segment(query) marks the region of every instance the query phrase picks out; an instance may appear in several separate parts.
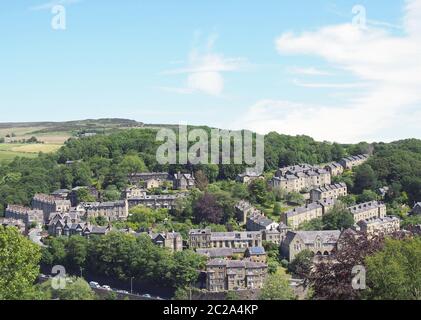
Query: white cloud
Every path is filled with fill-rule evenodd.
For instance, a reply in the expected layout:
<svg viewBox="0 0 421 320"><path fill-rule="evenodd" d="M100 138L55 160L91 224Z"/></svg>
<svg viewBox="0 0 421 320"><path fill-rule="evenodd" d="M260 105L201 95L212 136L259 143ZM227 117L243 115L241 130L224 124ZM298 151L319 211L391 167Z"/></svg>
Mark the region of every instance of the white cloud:
<svg viewBox="0 0 421 320"><path fill-rule="evenodd" d="M187 65L182 68L165 71L160 74L167 75L187 75L186 84L184 88L173 88L172 92L189 93L200 92L205 94L217 96L222 94L224 89L224 79L223 74L227 72L233 72L242 70L247 64L247 60L244 58L228 58L221 54L212 52L214 45L218 37L216 34L213 34L207 39L204 51L197 47L193 48L190 52Z"/></svg>
<svg viewBox="0 0 421 320"><path fill-rule="evenodd" d="M326 71L313 67L305 68L297 67L292 67L287 70L291 73L300 75L319 76L329 76L333 73Z"/></svg>
<svg viewBox="0 0 421 320"><path fill-rule="evenodd" d="M276 48L281 55L293 55L302 54L320 57L329 63L334 68L342 69L358 79L361 84L370 84L364 91L357 90L347 104L333 107L321 106L311 106L303 104L281 101L264 100L252 106L244 117L244 121L248 123L248 128L264 132L275 130L292 134L307 134L318 138L346 142L355 142L361 140L381 140L391 132L395 132L395 137L400 137L401 128L405 127L406 134L411 131L413 136L420 136L418 121L414 121L413 117L420 114L410 114L408 110L420 105L421 101L421 31L421 0L407 0L404 19L405 33L399 36L389 33L383 29L369 27L363 30L349 24L336 25L324 27L314 32L305 32L300 34L284 33L276 41Z"/></svg>
<svg viewBox="0 0 421 320"><path fill-rule="evenodd" d="M295 85L306 88L331 88L348 89L366 87L369 85L365 83L313 83L306 83L299 81L301 80L294 79L293 82Z"/></svg>

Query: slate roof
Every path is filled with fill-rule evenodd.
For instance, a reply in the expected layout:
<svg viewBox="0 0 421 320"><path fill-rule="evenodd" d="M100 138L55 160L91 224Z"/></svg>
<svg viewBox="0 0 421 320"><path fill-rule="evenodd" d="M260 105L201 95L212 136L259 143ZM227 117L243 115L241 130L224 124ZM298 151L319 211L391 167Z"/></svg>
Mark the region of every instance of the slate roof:
<svg viewBox="0 0 421 320"><path fill-rule="evenodd" d="M336 244L340 236L341 232L341 231L337 230L334 230L330 231L294 231L296 232L290 231L289 230L286 236L286 242L289 243L297 236L302 239L305 244L313 244L317 238L318 237L322 238L321 239L323 244Z"/></svg>
<svg viewBox="0 0 421 320"><path fill-rule="evenodd" d="M369 202L363 203L349 207L348 209L350 210L352 214L356 214L362 212L368 211L369 210L374 209L385 206L385 204L381 202L377 201L371 201Z"/></svg>

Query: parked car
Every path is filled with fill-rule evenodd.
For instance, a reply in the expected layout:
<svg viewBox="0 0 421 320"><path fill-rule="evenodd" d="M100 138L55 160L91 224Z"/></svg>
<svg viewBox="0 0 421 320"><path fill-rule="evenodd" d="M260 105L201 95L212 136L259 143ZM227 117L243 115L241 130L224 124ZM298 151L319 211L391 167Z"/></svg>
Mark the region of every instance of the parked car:
<svg viewBox="0 0 421 320"><path fill-rule="evenodd" d="M127 294L129 294L129 292L125 290L117 290L116 293Z"/></svg>
<svg viewBox="0 0 421 320"><path fill-rule="evenodd" d="M101 288L107 291L112 291L111 287L107 285L103 285Z"/></svg>
<svg viewBox="0 0 421 320"><path fill-rule="evenodd" d="M149 294L145 294L143 295L142 296L142 297L147 298L151 298L153 297Z"/></svg>
<svg viewBox="0 0 421 320"><path fill-rule="evenodd" d="M101 288L101 285L100 287L99 283L92 281L90 282L89 283L90 287L93 288Z"/></svg>

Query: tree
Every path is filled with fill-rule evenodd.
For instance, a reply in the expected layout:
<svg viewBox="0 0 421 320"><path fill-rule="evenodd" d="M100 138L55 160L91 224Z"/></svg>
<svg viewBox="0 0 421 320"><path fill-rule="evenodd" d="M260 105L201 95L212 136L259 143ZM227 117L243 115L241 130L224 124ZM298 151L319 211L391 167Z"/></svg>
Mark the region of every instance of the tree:
<svg viewBox="0 0 421 320"><path fill-rule="evenodd" d="M41 252L39 248L29 240L22 236L16 228L12 227L4 227L0 225L0 300L13 300L26 299L33 289L33 285L39 273L39 263L41 256Z"/></svg>
<svg viewBox="0 0 421 320"><path fill-rule="evenodd" d="M250 197L252 202L257 203L262 205L266 205L268 198L267 199L268 194L267 185L265 180L261 179L258 179L251 182L248 188L249 190Z"/></svg>
<svg viewBox="0 0 421 320"><path fill-rule="evenodd" d="M200 170L195 173L196 185L201 191L205 191L209 183L207 176L205 175L203 171Z"/></svg>
<svg viewBox="0 0 421 320"><path fill-rule="evenodd" d="M185 251L178 252L174 254L175 263L174 274L174 283L176 287L187 287L196 283L198 279L200 270L204 267L206 258L190 250L183 250Z"/></svg>
<svg viewBox="0 0 421 320"><path fill-rule="evenodd" d="M144 162L138 155L134 154L127 154L123 159L120 164L120 166L127 174L131 174L141 172L146 172L147 168Z"/></svg>
<svg viewBox="0 0 421 320"><path fill-rule="evenodd" d="M286 200L290 203L292 203L298 205L303 205L305 202L304 196L297 192L291 192L286 195Z"/></svg>
<svg viewBox="0 0 421 320"><path fill-rule="evenodd" d="M281 206L279 202L276 202L274 205L273 211L273 215L276 217L280 217L281 213Z"/></svg>
<svg viewBox="0 0 421 320"><path fill-rule="evenodd" d="M260 300L294 300L295 296L292 290L289 285L289 282L285 274L279 271L268 275L265 281L259 297Z"/></svg>
<svg viewBox="0 0 421 320"><path fill-rule="evenodd" d="M240 183L235 183L233 187L231 188L232 196L237 199L247 199L249 196L248 188L247 185Z"/></svg>
<svg viewBox="0 0 421 320"><path fill-rule="evenodd" d="M305 281L314 289L314 298L322 300L349 300L360 299L362 294L361 290L355 290L352 286L352 280L354 276L352 273L354 267L364 265L366 257L372 255L382 249L384 242L384 237L378 236L372 236L368 238L367 234L348 230L341 234L341 236L337 244L338 248L335 253L335 259L328 260L315 264L310 275L305 276ZM400 238L400 235L393 235Z"/></svg>
<svg viewBox="0 0 421 320"><path fill-rule="evenodd" d="M361 203L369 202L371 201L378 200L378 196L375 191L369 190L364 190L362 194L358 196L358 202Z"/></svg>
<svg viewBox="0 0 421 320"><path fill-rule="evenodd" d="M94 292L89 285L84 279L75 277L66 277L65 287L61 289L54 289L52 283L52 279L45 282L38 287L40 291L46 293L49 299L68 300L95 300L96 296Z"/></svg>
<svg viewBox="0 0 421 320"><path fill-rule="evenodd" d="M81 188L77 189L76 194L77 201L80 203L81 202L95 202L96 200L96 199L90 192L88 188L82 187L84 188Z"/></svg>
<svg viewBox="0 0 421 320"><path fill-rule="evenodd" d="M421 239L418 237L411 239L397 240L387 239L383 249L373 255L366 258L367 276L367 282L369 289L367 295L369 299L384 300L421 300Z"/></svg>
<svg viewBox="0 0 421 320"><path fill-rule="evenodd" d="M336 203L333 208L329 211L322 218L325 230L341 230L351 228L354 224L354 219L350 211L346 208L344 204L340 203Z"/></svg>
<svg viewBox="0 0 421 320"><path fill-rule="evenodd" d="M79 267L80 268L84 266L87 258L88 242L85 237L75 235L69 238L66 244L67 264L72 270L79 271Z"/></svg>
<svg viewBox="0 0 421 320"><path fill-rule="evenodd" d="M314 253L309 250L304 250L302 251L296 255L293 261L289 263L288 268L289 272L297 276L302 277L308 276L311 272L312 264L313 266Z"/></svg>
<svg viewBox="0 0 421 320"><path fill-rule="evenodd" d="M300 224L298 229L304 231L320 231L324 229L324 225L323 220L322 218L317 218Z"/></svg>
<svg viewBox="0 0 421 320"><path fill-rule="evenodd" d="M194 215L196 223L208 222L217 224L222 222L224 217L224 213L222 207L218 203L216 199L213 195L209 193L205 193L203 196L198 199L194 205Z"/></svg>
<svg viewBox="0 0 421 320"><path fill-rule="evenodd" d="M356 168L355 173L355 177L354 192L358 194L363 192L364 190L369 189L374 189L378 186L377 178L376 174L373 169L369 164L364 164Z"/></svg>

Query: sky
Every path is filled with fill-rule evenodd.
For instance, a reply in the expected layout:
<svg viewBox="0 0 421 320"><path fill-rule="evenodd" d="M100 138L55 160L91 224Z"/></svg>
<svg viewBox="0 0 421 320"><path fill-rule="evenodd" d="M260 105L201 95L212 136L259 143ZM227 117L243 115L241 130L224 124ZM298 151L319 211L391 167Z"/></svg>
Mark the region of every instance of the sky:
<svg viewBox="0 0 421 320"><path fill-rule="evenodd" d="M421 0L367 1L335 0L261 0L137 0L6 0L0 2L0 122L57 121L110 117L127 118L147 123L161 123L207 125L227 129L248 129L263 133L273 131L292 135L305 134L321 140L349 143L361 141L391 141L406 138L421 138ZM65 11L65 29L57 29L57 23L63 26L63 7Z"/></svg>

